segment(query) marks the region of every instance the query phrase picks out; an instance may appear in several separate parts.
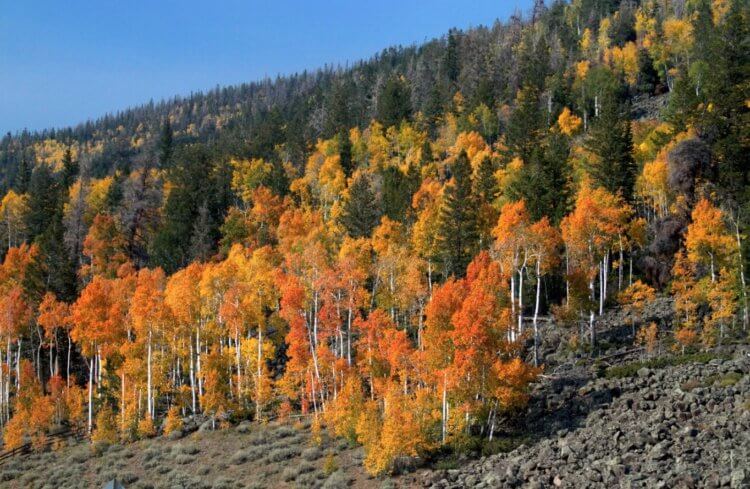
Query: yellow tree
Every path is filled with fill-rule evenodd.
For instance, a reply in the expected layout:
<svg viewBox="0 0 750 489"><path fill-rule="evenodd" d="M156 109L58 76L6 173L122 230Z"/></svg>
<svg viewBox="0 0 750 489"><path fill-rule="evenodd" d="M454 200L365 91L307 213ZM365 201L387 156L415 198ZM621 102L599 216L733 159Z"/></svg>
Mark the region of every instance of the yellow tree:
<svg viewBox="0 0 750 489"><path fill-rule="evenodd" d="M57 335L58 330L64 330L68 341L67 353L66 374L69 388L70 368L70 363L72 347L72 341L70 337L69 305L64 302L58 301L54 293L48 292L43 298L38 308L37 323L44 329L45 337L49 343L49 359L50 377L58 374L59 370L59 354L60 350ZM53 360L53 351L55 355Z"/></svg>
<svg viewBox="0 0 750 489"><path fill-rule="evenodd" d="M535 271L536 285L535 299L533 320L534 336L534 365L538 366L539 362L538 355L539 335L538 320L540 308L541 290L541 284L543 276L553 271L559 263L558 249L561 245L562 241L559 231L555 227L550 224L549 220L546 216L529 227L529 243L528 250L529 260L533 265Z"/></svg>
<svg viewBox="0 0 750 489"><path fill-rule="evenodd" d="M164 297L165 303L169 306L174 322L173 337L176 344L179 356L187 360L190 387L192 412L196 413L201 392L197 380L200 376L200 337L202 326L207 322L202 313L200 291L199 284L203 273L204 265L197 263L193 263L183 269L178 271L169 277L165 288Z"/></svg>
<svg viewBox="0 0 750 489"><path fill-rule="evenodd" d="M427 261L428 279L428 287L431 295L433 286L432 273L433 262L438 255L438 235L440 211L442 199L442 185L436 180L426 177L412 199L412 207L417 215L417 219L413 226L411 235L412 247L423 260Z"/></svg>
<svg viewBox="0 0 750 489"><path fill-rule="evenodd" d="M529 230L531 219L524 201L506 203L502 208L497 225L493 231L495 239L493 252L500 265L502 272L510 277L511 319L517 317L518 323L516 328L509 328L509 337L511 341L515 340L517 335L523 333L523 280L529 260L529 247L530 241Z"/></svg>
<svg viewBox="0 0 750 489"><path fill-rule="evenodd" d="M723 212L706 199L701 199L695 206L691 214L692 222L688 227L685 238L685 245L688 259L693 265L709 269L712 283L716 282L717 270L730 264L734 250L734 239L728 231L724 218Z"/></svg>
<svg viewBox="0 0 750 489"><path fill-rule="evenodd" d="M71 337L78 345L84 357L88 358L89 368L88 397L88 429L90 433L93 426L93 387L95 380L101 376L102 358L106 358L125 335L125 317L127 310L123 306L117 291L115 279L107 279L96 274L90 283L84 288L76 302L71 306L71 320L73 324L71 331Z"/></svg>
<svg viewBox="0 0 750 489"><path fill-rule="evenodd" d="M129 315L138 340L146 345L147 365L147 385L146 389L147 405L147 417L153 420L155 416L155 396L153 388L154 383L153 374L153 359L154 345L160 345L163 340L164 329L170 320L170 311L165 301L164 293L166 277L161 268L152 269L144 268L138 272L136 285L130 306Z"/></svg>
<svg viewBox="0 0 750 489"><path fill-rule="evenodd" d="M603 314L604 306L607 295L607 288L610 253L614 245L619 242L631 213L631 209L625 204L620 196L613 195L603 188L592 189L584 184L578 194L574 211L563 219L561 225L562 235L569 263L583 273L587 280L592 301L598 296L599 302L599 315ZM591 343L595 344L594 308L589 311L589 324ZM598 295L595 287L597 277L599 282Z"/></svg>
<svg viewBox="0 0 750 489"><path fill-rule="evenodd" d="M0 218L2 221L2 227L6 238L4 241L9 249L20 245L25 238L26 232L25 218L28 211L28 197L24 194L17 194L14 190L9 190L0 203Z"/></svg>
<svg viewBox="0 0 750 489"><path fill-rule="evenodd" d="M635 327L636 322L640 322L642 314L646 306L654 300L655 296L655 291L653 288L638 280L621 292L618 297L618 301L623 307L626 312L630 317L632 332L634 339L636 334Z"/></svg>

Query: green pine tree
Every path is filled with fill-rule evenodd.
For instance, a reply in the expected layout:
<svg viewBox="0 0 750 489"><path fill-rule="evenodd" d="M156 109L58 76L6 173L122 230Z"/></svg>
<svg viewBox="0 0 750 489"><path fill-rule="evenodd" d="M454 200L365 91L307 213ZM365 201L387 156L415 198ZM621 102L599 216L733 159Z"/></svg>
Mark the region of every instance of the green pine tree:
<svg viewBox="0 0 750 489"><path fill-rule="evenodd" d="M637 165L632 156L633 147L630 121L624 107L618 102L614 96L608 96L603 99L599 117L594 122L585 144L587 149L597 156L596 161L588 165L587 169L595 184L603 187L613 193L620 193L627 201L631 201L637 172Z"/></svg>
<svg viewBox="0 0 750 489"><path fill-rule="evenodd" d="M412 109L411 100L411 91L409 86L402 76L392 75L385 83L377 101L377 108L378 120L386 127L399 125L402 120L407 119L411 116Z"/></svg>
<svg viewBox="0 0 750 489"><path fill-rule="evenodd" d="M492 203L497 197L499 193L498 183L495 174L497 169L493 160L488 155L480 162L474 182L474 193L480 202Z"/></svg>
<svg viewBox="0 0 750 489"><path fill-rule="evenodd" d="M351 176L353 172L352 146L348 131L345 127L342 127L338 135L340 162L342 169L347 177Z"/></svg>
<svg viewBox="0 0 750 489"><path fill-rule="evenodd" d="M348 195L344 201L340 222L346 229L349 235L354 238L365 237L369 237L374 229L379 224L380 214L375 195L372 189L371 179L368 173L358 172L355 176L349 188Z"/></svg>
<svg viewBox="0 0 750 489"><path fill-rule="evenodd" d="M440 211L438 235L439 246L446 274L460 276L464 274L467 266L478 249L479 234L478 227L477 204L476 199L472 191L471 166L467 155L463 150L451 166L452 177L445 188L442 207Z"/></svg>

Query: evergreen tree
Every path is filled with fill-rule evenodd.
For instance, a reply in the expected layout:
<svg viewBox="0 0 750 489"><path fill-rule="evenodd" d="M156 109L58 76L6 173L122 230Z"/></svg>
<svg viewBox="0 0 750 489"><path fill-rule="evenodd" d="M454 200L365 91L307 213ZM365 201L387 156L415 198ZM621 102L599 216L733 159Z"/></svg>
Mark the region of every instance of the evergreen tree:
<svg viewBox="0 0 750 489"><path fill-rule="evenodd" d="M636 90L642 93L653 94L659 82L659 78L658 73L654 67L652 59L645 48L638 51L638 73L636 85Z"/></svg>
<svg viewBox="0 0 750 489"><path fill-rule="evenodd" d="M451 166L452 177L445 187L444 196L439 218L438 240L446 275L462 276L478 247L478 222L476 200L472 192L471 165L466 154L463 150Z"/></svg>
<svg viewBox="0 0 750 489"><path fill-rule="evenodd" d="M289 193L289 179L282 163L277 160L272 162L272 168L271 173L268 179L268 186L275 194L283 197Z"/></svg>
<svg viewBox="0 0 750 489"><path fill-rule="evenodd" d="M344 125L339 132L338 136L340 160L341 166L346 176L349 177L353 174L352 146L348 131Z"/></svg>
<svg viewBox="0 0 750 489"><path fill-rule="evenodd" d="M488 155L480 162L474 182L474 193L480 202L492 203L497 198L499 191L497 180L495 176L496 168L492 159Z"/></svg>
<svg viewBox="0 0 750 489"><path fill-rule="evenodd" d="M58 209L60 186L50 166L46 162L36 166L31 176L28 188L29 198L29 211L26 217L26 224L28 231L29 238L32 240L43 233L48 229Z"/></svg>
<svg viewBox="0 0 750 489"><path fill-rule="evenodd" d="M78 161L73 160L71 148L69 147L65 150L62 162L62 186L64 193L72 185L79 173L79 166Z"/></svg>
<svg viewBox="0 0 750 489"><path fill-rule="evenodd" d="M216 223L222 221L229 200L228 179L226 165L213 162L207 149L199 145L191 145L180 149L174 156L175 160L169 173L171 189L164 205L163 214L163 223L154 238L150 255L152 264L160 266L167 272L171 272L186 264L191 256L191 238L195 233L195 223L200 220L201 207L205 205L209 216L204 224L211 230L207 232L213 245L218 234L218 227ZM200 232L206 234L205 229Z"/></svg>
<svg viewBox="0 0 750 489"><path fill-rule="evenodd" d="M386 82L378 98L377 107L378 120L386 127L397 126L402 120L407 119L411 116L412 109L411 100L411 91L408 84L401 76L393 75Z"/></svg>
<svg viewBox="0 0 750 489"><path fill-rule="evenodd" d="M161 134L158 145L158 160L160 168L166 168L172 157L174 148L173 147L173 132L169 118L167 116L162 127Z"/></svg>
<svg viewBox="0 0 750 489"><path fill-rule="evenodd" d="M569 151L569 146L566 136L556 131L551 131L548 135L532 153L528 163L525 163L518 178L510 185L508 193L511 200L524 200L528 211L532 219L536 221L547 215L553 223L559 223L569 210L570 198L571 169L568 163Z"/></svg>
<svg viewBox="0 0 750 489"><path fill-rule="evenodd" d="M535 87L528 85L519 91L516 100L516 106L509 120L506 135L507 145L511 151L525 162L529 162L532 152L538 147L544 119L539 104L539 92Z"/></svg>
<svg viewBox="0 0 750 489"><path fill-rule="evenodd" d="M460 72L458 45L457 33L455 29L451 29L448 34L446 49L444 58L443 59L443 70L445 75L449 82L453 85L457 83Z"/></svg>
<svg viewBox="0 0 750 489"><path fill-rule="evenodd" d="M36 239L43 261L42 269L48 289L55 293L57 297L67 301L75 300L77 288L76 263L75 258L70 256L64 242L63 208L61 200L59 204L51 216L47 227Z"/></svg>
<svg viewBox="0 0 750 489"><path fill-rule="evenodd" d="M596 156L595 160L589 164L587 169L595 184L603 187L613 193L620 193L628 201L632 200L637 167L632 154L633 147L630 123L627 112L613 96L604 97L599 117L595 120L586 142L586 148Z"/></svg>
<svg viewBox="0 0 750 489"><path fill-rule="evenodd" d="M411 205L412 196L419 182L417 178L416 171L413 167L408 168L410 171L405 175L397 166L388 166L382 172L382 208L383 214L395 221L403 221Z"/></svg>
<svg viewBox="0 0 750 489"><path fill-rule="evenodd" d="M341 223L346 229L349 235L354 238L365 237L369 237L374 229L379 223L380 215L376 199L371 187L371 180L369 174L364 172L360 172L355 175L349 188L347 197L345 198L341 215L339 219Z"/></svg>
<svg viewBox="0 0 750 489"><path fill-rule="evenodd" d="M333 137L336 133L357 124L352 116L351 103L354 91L348 80L334 83L326 102L326 118L324 126L323 137L328 138Z"/></svg>
<svg viewBox="0 0 750 489"><path fill-rule="evenodd" d="M190 240L190 248L189 252L191 260L205 262L210 256L214 245L212 235L212 228L207 204L205 200L198 210L198 216L195 222Z"/></svg>
<svg viewBox="0 0 750 489"><path fill-rule="evenodd" d="M14 186L15 190L19 193L25 193L28 189L32 172L33 164L30 163L24 151L22 153L21 158L16 176L15 175Z"/></svg>

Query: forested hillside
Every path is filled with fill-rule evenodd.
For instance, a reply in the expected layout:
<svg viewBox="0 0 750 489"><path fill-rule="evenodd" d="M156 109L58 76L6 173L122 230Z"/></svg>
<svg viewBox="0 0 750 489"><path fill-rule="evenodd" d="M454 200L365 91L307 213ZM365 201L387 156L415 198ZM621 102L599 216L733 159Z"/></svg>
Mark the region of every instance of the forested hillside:
<svg viewBox="0 0 750 489"><path fill-rule="evenodd" d="M263 420L311 415L313 439L322 430L365 446L365 468L374 475L391 471L397 459L444 450L460 451L478 440L492 441L500 425L522 409L545 360L538 347L547 329L564 330L573 351L596 355L598 319L610 308L621 307L635 317L658 296L670 296L675 309L671 332L632 319L633 340L653 352L656 342L681 354L748 335L747 234L750 216L750 7L745 0L578 0L537 5L527 16L448 35L419 46L393 48L348 68L330 68L145 105L72 128L6 135L0 144L0 171L5 192L0 209L0 366L0 418L6 450L30 441L41 450L52 427L64 423L92 433L95 441L135 440L181 429L184 416L206 416L219 428L238 419Z"/></svg>

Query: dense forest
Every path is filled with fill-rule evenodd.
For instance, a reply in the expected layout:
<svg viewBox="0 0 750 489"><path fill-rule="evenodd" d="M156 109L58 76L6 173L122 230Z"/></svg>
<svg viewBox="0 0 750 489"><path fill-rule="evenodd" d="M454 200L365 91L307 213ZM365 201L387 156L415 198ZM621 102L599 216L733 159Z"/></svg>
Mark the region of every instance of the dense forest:
<svg viewBox="0 0 750 489"><path fill-rule="evenodd" d="M266 420L300 413L313 417L313 431L322 429L365 446L367 470L375 474L391 471L395 459L494 438L498 425L525 406L529 386L544 369L538 346L547 328L567 329L572 349L594 354L598 318L614 306L637 313L659 294L673 297L674 323L668 338L652 324L633 324L634 341L651 350L656 340L682 353L748 334L747 274L750 191L750 7L745 0L559 0L489 27L453 31L424 45L388 49L369 60L145 105L70 128L5 135L0 144L2 263L0 273L0 415L6 449L30 440L41 448L51 427L64 423L92 433L93 440L133 440L179 429L185 415L202 415L220 427L236 419Z"/></svg>

